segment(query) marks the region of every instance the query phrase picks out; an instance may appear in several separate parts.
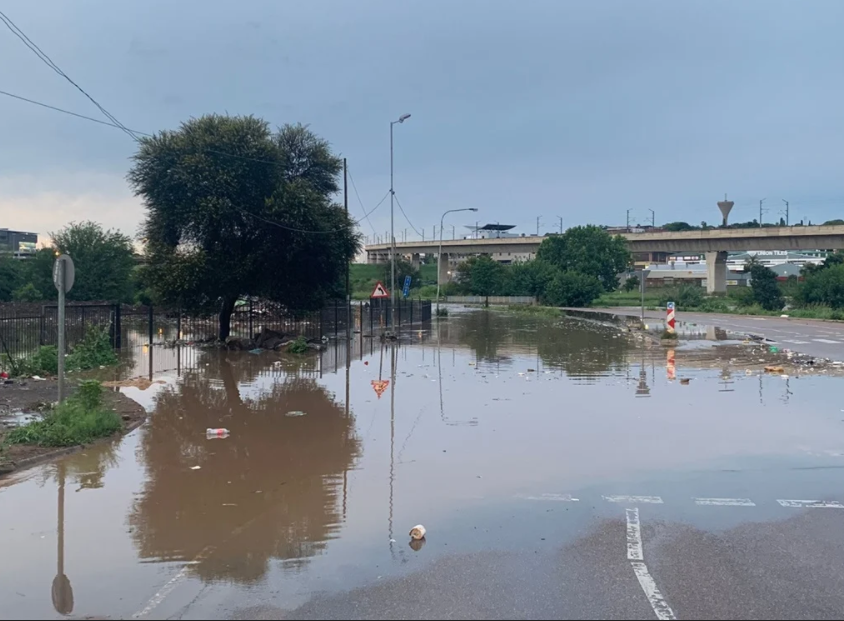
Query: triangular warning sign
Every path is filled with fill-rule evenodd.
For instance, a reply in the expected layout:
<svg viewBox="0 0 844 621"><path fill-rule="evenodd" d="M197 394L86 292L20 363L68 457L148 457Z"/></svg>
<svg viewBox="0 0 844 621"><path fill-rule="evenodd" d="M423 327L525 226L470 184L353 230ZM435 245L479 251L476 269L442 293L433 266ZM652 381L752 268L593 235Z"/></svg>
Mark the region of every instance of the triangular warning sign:
<svg viewBox="0 0 844 621"><path fill-rule="evenodd" d="M370 297L373 299L382 298L386 298L390 296L383 284L379 281L378 281Z"/></svg>

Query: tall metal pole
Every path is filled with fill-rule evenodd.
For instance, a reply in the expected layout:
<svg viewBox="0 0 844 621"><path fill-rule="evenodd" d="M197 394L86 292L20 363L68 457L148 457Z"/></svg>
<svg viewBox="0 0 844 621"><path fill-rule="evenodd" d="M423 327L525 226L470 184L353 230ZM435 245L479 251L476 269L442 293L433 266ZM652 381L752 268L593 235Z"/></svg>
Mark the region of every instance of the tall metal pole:
<svg viewBox="0 0 844 621"><path fill-rule="evenodd" d="M760 229L762 227L763 209L763 204L766 199L764 198L759 201L759 225Z"/></svg>
<svg viewBox="0 0 844 621"><path fill-rule="evenodd" d="M394 158L393 135L393 127L396 122L390 122L390 197L391 201L390 208L391 234L391 287L390 292L391 298L391 327L395 330L395 304L396 300L395 281L395 257L396 253L395 240L393 232L394 228Z"/></svg>
<svg viewBox="0 0 844 621"><path fill-rule="evenodd" d="M456 212L469 211L477 212L479 208L463 208L459 209L447 210L442 214L441 219L439 243L439 248L437 258L437 281L436 304L436 314L439 318L440 289L441 283L440 273L441 275L440 266L442 251L442 243L444 220L445 215Z"/></svg>
<svg viewBox="0 0 844 621"><path fill-rule="evenodd" d="M347 260L346 269L346 322L347 344L346 361L347 359L347 370L350 359L350 342L352 329L351 320L351 300L350 277L350 265ZM343 161L344 195L344 204L347 221L349 213L348 206L347 159L344 157ZM348 405L348 397L347 402Z"/></svg>
<svg viewBox="0 0 844 621"><path fill-rule="evenodd" d="M65 304L66 272L66 261L61 260L59 264L58 310L58 403L63 402L65 395L65 351L66 347L65 338L65 323L66 319Z"/></svg>
<svg viewBox="0 0 844 621"><path fill-rule="evenodd" d="M643 269L641 276L640 288L641 296L641 323L644 328L645 323L644 306L644 299L645 283L646 275Z"/></svg>
<svg viewBox="0 0 844 621"><path fill-rule="evenodd" d="M652 220L652 228L655 228L655 211L651 209L648 210L651 212Z"/></svg>
<svg viewBox="0 0 844 621"><path fill-rule="evenodd" d="M785 214L786 226L789 226L789 202L784 199L782 199L785 205Z"/></svg>
<svg viewBox="0 0 844 621"><path fill-rule="evenodd" d="M558 217L560 224L560 234L563 234L563 219L562 217Z"/></svg>

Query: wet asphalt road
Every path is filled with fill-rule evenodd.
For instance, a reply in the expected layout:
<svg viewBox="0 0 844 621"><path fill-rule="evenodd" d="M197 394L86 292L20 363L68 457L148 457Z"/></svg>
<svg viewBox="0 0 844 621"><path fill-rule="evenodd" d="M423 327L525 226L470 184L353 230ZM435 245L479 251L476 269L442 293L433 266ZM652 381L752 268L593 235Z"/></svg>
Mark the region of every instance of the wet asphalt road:
<svg viewBox="0 0 844 621"><path fill-rule="evenodd" d="M732 332L764 336L784 348L814 356L828 358L832 360L844 361L844 322L828 322L817 320L713 314L709 313L677 312L677 320L722 328ZM641 312L638 308L622 308L592 309L597 313L622 314L639 317ZM666 314L661 311L645 311L646 318L664 320Z"/></svg>
<svg viewBox="0 0 844 621"><path fill-rule="evenodd" d="M839 619L844 608L844 387L844 379L816 374L772 375L750 371L742 361L698 365L691 350L669 364L663 348L643 349L613 329L590 322L458 310L434 332L411 333L397 346L360 341L348 372L337 350L292 362L265 355L186 351L180 373L159 374L165 384L125 391L152 413L146 425L117 443L101 445L0 482L0 554L15 561L0 565L0 618L248 619L597 618ZM425 545L411 549L406 532L420 521L429 529ZM230 428L227 439L206 440L206 427ZM372 388L390 382L381 396Z"/></svg>

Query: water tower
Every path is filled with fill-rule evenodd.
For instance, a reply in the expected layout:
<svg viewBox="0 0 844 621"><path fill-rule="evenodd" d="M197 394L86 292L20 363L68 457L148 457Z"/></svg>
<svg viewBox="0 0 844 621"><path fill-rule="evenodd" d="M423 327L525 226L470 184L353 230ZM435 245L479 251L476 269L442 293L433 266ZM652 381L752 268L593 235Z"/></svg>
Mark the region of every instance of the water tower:
<svg viewBox="0 0 844 621"><path fill-rule="evenodd" d="M727 200L726 193L724 200L717 203L719 209L723 217L723 226L726 227L728 223L728 216L730 212L734 205L734 202Z"/></svg>

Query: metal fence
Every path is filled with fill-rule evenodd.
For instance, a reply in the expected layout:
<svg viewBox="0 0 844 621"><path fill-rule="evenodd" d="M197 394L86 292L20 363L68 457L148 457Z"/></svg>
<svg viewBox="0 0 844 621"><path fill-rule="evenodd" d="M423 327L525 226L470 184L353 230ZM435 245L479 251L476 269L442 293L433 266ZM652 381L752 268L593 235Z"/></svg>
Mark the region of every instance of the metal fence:
<svg viewBox="0 0 844 621"><path fill-rule="evenodd" d="M422 324L431 320L431 303L427 301L401 299L396 305L394 314L389 300L373 300L369 302L330 302L320 310L302 312L292 311L274 303L260 300L247 300L237 305L231 319L230 337L250 338L265 329L313 339L338 338L347 334L376 335L393 326L406 327ZM67 346L71 349L82 341L91 329L107 330L113 348L120 349L164 342L213 340L219 333L219 320L216 315L187 313L183 311L153 307L97 303L69 303L66 308L65 334ZM0 305L0 358L27 359L35 353L41 345L57 345L59 330L56 305L9 303Z"/></svg>
<svg viewBox="0 0 844 621"><path fill-rule="evenodd" d="M538 302L534 296L448 296L444 299L447 303L470 304L483 304L487 303L491 305L534 305Z"/></svg>

